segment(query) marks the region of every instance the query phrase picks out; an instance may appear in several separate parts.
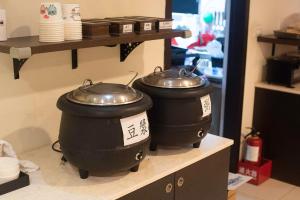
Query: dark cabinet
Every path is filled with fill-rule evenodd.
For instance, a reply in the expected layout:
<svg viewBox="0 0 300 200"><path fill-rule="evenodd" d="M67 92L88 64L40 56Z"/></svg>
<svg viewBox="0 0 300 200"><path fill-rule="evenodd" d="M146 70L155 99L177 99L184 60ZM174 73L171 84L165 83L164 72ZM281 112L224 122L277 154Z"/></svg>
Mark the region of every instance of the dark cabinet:
<svg viewBox="0 0 300 200"><path fill-rule="evenodd" d="M174 200L174 175L172 174L153 183L134 192L129 194L124 197L123 197L118 200Z"/></svg>
<svg viewBox="0 0 300 200"><path fill-rule="evenodd" d="M299 157L300 147L299 143L300 141L300 95L267 89L261 88L256 88L255 95L255 100L253 122L253 126L262 133L263 143L264 141L263 152L264 157L273 161L272 176L273 178L299 186L300 186L300 155Z"/></svg>
<svg viewBox="0 0 300 200"><path fill-rule="evenodd" d="M177 172L175 175L175 183L176 181L175 194L176 200L225 200L227 199L227 187L228 179L229 163L229 150L224 150L195 164Z"/></svg>
<svg viewBox="0 0 300 200"><path fill-rule="evenodd" d="M159 180L139 190L119 199L120 200L190 200L227 200L227 186L229 167L229 162L230 148L221 151L198 162L187 167L177 172Z"/></svg>

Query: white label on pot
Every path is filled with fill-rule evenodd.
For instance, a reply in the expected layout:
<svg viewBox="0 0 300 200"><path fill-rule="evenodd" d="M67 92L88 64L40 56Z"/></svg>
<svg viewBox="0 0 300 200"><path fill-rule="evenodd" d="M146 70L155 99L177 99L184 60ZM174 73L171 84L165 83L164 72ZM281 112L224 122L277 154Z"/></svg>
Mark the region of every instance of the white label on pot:
<svg viewBox="0 0 300 200"><path fill-rule="evenodd" d="M201 97L201 100L203 114L202 117L205 117L210 115L212 111L212 109L210 95L205 95L207 96Z"/></svg>
<svg viewBox="0 0 300 200"><path fill-rule="evenodd" d="M172 29L173 22L171 21L167 21L163 22L160 22L159 24L159 28L162 29Z"/></svg>
<svg viewBox="0 0 300 200"><path fill-rule="evenodd" d="M143 112L143 113L133 116L126 118L120 119L123 133L124 146L126 146L137 143L148 138L149 136L149 125L148 118L146 112Z"/></svg>
<svg viewBox="0 0 300 200"><path fill-rule="evenodd" d="M151 31L152 29L152 23L145 23L144 26L144 31Z"/></svg>
<svg viewBox="0 0 300 200"><path fill-rule="evenodd" d="M123 33L132 33L133 31L133 25L131 24L125 24L127 25L123 25Z"/></svg>
<svg viewBox="0 0 300 200"><path fill-rule="evenodd" d="M253 162L257 162L259 158L259 147L258 147L247 145L246 147L246 151L245 160Z"/></svg>

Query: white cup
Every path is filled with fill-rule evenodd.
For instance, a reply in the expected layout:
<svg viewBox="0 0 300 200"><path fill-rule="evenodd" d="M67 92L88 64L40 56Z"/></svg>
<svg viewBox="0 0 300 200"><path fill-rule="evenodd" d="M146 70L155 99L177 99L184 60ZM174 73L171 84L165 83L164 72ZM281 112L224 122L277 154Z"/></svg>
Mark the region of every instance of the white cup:
<svg viewBox="0 0 300 200"><path fill-rule="evenodd" d="M81 21L80 9L80 5L78 4L63 4L63 19L66 21L71 21L69 22L76 21L74 22L78 21Z"/></svg>
<svg viewBox="0 0 300 200"><path fill-rule="evenodd" d="M7 34L6 27L7 29L6 25L7 27L6 23L7 25L6 16L6 11L4 9L0 9L0 41L6 41L7 39ZM3 153L1 152L0 152L1 155Z"/></svg>
<svg viewBox="0 0 300 200"><path fill-rule="evenodd" d="M62 21L63 20L62 15L62 10L61 5L62 4L58 3L43 2L42 4L41 2L40 13L40 21L44 23L49 23L53 22Z"/></svg>

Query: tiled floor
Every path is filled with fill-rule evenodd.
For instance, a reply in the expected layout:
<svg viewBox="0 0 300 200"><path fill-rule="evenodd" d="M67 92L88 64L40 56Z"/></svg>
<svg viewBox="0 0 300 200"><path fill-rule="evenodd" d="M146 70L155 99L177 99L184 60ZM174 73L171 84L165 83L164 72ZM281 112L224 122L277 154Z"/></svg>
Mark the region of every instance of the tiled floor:
<svg viewBox="0 0 300 200"><path fill-rule="evenodd" d="M246 184L239 188L237 194L237 200L300 200L300 187L298 187L282 182L272 179L271 179L259 186L255 186L250 184Z"/></svg>

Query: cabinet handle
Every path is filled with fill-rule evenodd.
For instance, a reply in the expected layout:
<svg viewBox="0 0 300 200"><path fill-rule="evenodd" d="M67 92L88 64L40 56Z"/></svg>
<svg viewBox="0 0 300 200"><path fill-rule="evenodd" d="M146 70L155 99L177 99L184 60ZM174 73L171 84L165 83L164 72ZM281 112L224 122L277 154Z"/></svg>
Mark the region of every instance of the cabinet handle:
<svg viewBox="0 0 300 200"><path fill-rule="evenodd" d="M171 193L173 188L173 186L170 182L169 184L167 184L165 189L166 191L166 193Z"/></svg>
<svg viewBox="0 0 300 200"><path fill-rule="evenodd" d="M182 177L180 177L177 182L178 187L182 187L184 183L184 178Z"/></svg>

